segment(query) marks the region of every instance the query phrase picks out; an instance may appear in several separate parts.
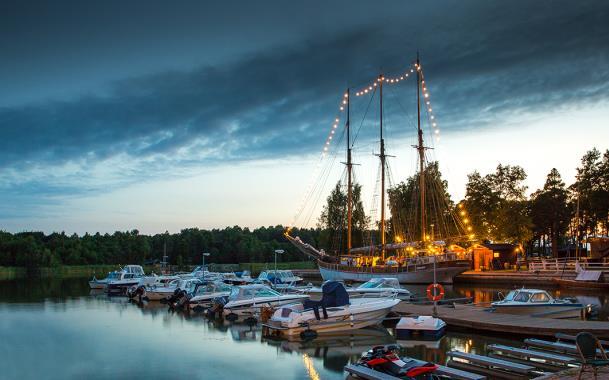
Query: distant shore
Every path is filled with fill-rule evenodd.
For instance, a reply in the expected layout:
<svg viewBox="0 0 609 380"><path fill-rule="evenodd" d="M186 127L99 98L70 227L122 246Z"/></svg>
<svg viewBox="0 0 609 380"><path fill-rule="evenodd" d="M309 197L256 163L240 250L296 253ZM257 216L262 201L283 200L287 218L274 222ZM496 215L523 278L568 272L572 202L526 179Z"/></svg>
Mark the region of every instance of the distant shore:
<svg viewBox="0 0 609 380"><path fill-rule="evenodd" d="M101 264L99 265L65 265L54 267L42 267L28 272L27 268L23 267L8 267L0 266L0 280L7 280L28 277L26 276L55 277L83 277L90 276L105 277L107 273L118 269L121 266L117 264ZM274 263L251 263L223 264L219 265L211 263L210 270L215 271L224 271L247 270L256 275L264 270L270 269L274 269ZM277 262L277 269L317 269L314 261L299 261L297 262ZM144 272L149 273L154 272L159 274L160 270L159 265L144 265ZM189 265L179 269L183 271L190 271L195 265Z"/></svg>

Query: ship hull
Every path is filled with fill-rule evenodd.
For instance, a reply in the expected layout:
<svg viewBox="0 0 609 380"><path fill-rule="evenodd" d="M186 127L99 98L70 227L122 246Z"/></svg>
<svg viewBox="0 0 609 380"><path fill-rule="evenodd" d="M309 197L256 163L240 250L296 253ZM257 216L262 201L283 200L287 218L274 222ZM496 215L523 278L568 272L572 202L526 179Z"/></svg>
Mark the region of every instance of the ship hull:
<svg viewBox="0 0 609 380"><path fill-rule="evenodd" d="M370 272L370 268L360 268L356 267L348 269L338 268L333 268L323 265L319 265L320 274L324 281L328 280L341 281L365 282L374 278L393 277L397 278L401 284L430 284L434 282L434 272L433 267L411 271L402 271ZM460 263L453 266L443 266L436 268L436 282L444 284L452 284L457 275L469 269L469 263Z"/></svg>

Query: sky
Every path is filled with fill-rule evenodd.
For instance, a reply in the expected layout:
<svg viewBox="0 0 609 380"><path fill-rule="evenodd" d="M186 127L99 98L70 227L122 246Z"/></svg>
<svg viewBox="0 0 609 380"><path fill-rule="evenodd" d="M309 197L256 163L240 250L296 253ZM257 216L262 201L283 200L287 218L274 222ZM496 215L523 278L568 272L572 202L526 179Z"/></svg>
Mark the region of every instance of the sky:
<svg viewBox="0 0 609 380"><path fill-rule="evenodd" d="M609 149L609 3L601 1L383 1L222 1L41 2L8 0L0 3L0 230L80 233L138 229L144 233L176 232L184 228L223 228L227 226L314 225L324 198L343 170L345 113L338 109L346 89L357 92L383 73L387 78L406 73L419 53L433 112L424 111L424 128L430 128L433 114L439 134L426 129L429 160L438 160L453 200L462 199L469 172L491 173L499 163L522 166L528 174L527 183L530 192L542 187L547 173L555 166L569 185L583 154L592 148ZM415 83L412 78L386 86L383 112L392 179L396 183L415 173ZM378 98L378 94L351 97L351 129L358 135L355 148L356 176L363 187L365 208L373 210L378 147ZM341 119L325 159L319 159L336 118Z"/></svg>

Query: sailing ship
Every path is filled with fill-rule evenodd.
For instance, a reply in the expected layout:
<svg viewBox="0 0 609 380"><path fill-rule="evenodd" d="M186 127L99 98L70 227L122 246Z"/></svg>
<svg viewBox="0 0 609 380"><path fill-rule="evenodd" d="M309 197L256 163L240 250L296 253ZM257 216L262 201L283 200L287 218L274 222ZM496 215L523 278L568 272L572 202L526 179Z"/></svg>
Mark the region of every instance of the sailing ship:
<svg viewBox="0 0 609 380"><path fill-rule="evenodd" d="M408 73L395 79L390 79L380 75L367 89L356 93L357 96L378 93L379 101L379 114L380 150L378 156L380 160L380 217L378 223L378 245L371 239L367 247L352 248L353 213L354 209L353 194L353 175L352 148L350 126L350 89L345 94L340 109L346 112L345 132L347 145L346 159L347 199L346 247L337 254L328 254L322 249L318 249L295 236L290 235L291 228L287 229L284 235L301 252L317 260L321 276L325 280L365 282L376 278L393 277L406 284L452 283L455 276L470 268L471 258L464 245L471 244L474 237L470 226L464 225L463 219L456 215L458 209L451 204L443 187L431 182L441 180L429 177L425 152L431 148L424 145L423 132L421 125L421 90L424 90L425 103L431 110L418 54L414 65L410 67L410 76L416 76L417 130L417 144L412 146L417 150L418 178L414 183L418 191L418 199L410 205L415 216L410 218L410 227L403 227L401 236L408 236L412 239L407 241L396 234L397 215L393 215L392 230L394 236L392 244L387 242L386 189L386 177L387 157L383 132L383 84L404 80ZM450 225L451 229L445 228L434 235L434 223L437 227ZM433 205L435 212L432 216L427 209ZM433 196L427 193L433 190L440 190Z"/></svg>

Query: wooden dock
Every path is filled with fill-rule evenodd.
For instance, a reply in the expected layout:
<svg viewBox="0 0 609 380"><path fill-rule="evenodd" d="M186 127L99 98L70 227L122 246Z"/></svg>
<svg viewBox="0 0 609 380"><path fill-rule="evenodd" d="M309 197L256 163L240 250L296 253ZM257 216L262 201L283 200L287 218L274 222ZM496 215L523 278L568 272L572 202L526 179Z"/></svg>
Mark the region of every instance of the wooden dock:
<svg viewBox="0 0 609 380"><path fill-rule="evenodd" d="M457 305L457 307L447 306L438 306L438 316L446 322L448 326L473 329L472 330L533 336L542 336L553 337L558 333L575 335L580 332L587 331L602 339L609 339L609 322L554 319L507 314L487 312L481 307L466 305ZM420 305L401 302L393 310L401 314L424 315L432 315L432 305Z"/></svg>
<svg viewBox="0 0 609 380"><path fill-rule="evenodd" d="M548 271L538 272L522 270L524 271L502 270L484 272L471 270L462 273L455 277L455 283L477 283L487 285L507 285L520 287L530 285L542 285L548 287L559 287L552 279L554 278L574 279L576 274L568 272L563 273L559 271Z"/></svg>

